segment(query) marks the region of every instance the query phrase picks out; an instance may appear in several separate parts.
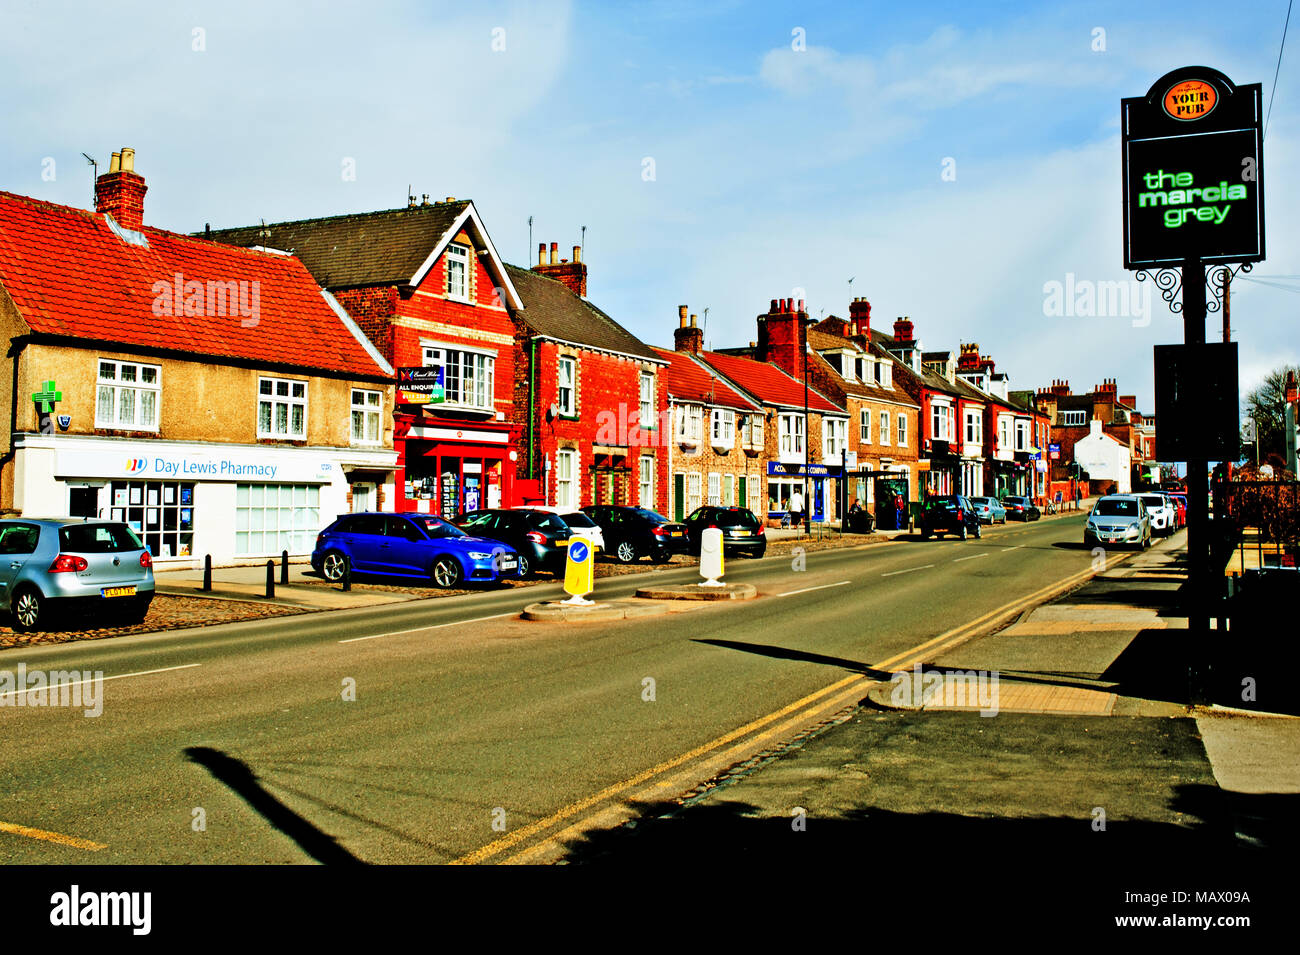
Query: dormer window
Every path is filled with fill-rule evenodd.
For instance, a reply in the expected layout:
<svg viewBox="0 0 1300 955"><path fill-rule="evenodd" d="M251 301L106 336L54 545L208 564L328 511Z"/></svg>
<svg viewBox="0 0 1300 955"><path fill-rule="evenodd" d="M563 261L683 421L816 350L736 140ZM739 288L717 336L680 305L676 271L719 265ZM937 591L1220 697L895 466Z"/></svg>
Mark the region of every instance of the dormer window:
<svg viewBox="0 0 1300 955"><path fill-rule="evenodd" d="M1086 425L1086 412L1082 410L1070 410L1062 412L1063 426L1068 427L1081 427Z"/></svg>

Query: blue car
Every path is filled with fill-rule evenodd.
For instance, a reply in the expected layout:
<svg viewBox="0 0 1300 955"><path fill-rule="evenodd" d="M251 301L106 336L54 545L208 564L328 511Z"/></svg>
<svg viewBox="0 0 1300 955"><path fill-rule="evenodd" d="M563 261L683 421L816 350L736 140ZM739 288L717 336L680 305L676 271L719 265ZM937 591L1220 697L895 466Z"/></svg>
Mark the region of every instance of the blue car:
<svg viewBox="0 0 1300 955"><path fill-rule="evenodd" d="M1007 519L1007 511L995 497L970 497L969 499L981 522L991 524L1000 523L1005 524Z"/></svg>
<svg viewBox="0 0 1300 955"><path fill-rule="evenodd" d="M432 515L367 512L343 515L319 533L311 559L313 568L332 583L342 580L347 566L357 573L425 579L443 588L453 588L465 582L495 583L520 577L520 562L516 551L497 541L471 536L447 521Z"/></svg>

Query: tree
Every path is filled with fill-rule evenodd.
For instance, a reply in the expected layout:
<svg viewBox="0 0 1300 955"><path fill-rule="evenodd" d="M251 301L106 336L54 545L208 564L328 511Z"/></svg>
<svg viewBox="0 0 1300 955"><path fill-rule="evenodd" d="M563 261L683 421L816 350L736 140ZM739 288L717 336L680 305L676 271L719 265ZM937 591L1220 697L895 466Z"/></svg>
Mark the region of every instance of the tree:
<svg viewBox="0 0 1300 955"><path fill-rule="evenodd" d="M1300 379L1300 368L1283 365L1267 374L1262 383L1246 396L1245 416L1255 418L1260 446L1260 461L1267 460L1270 454L1285 456L1285 394L1287 374L1292 371Z"/></svg>

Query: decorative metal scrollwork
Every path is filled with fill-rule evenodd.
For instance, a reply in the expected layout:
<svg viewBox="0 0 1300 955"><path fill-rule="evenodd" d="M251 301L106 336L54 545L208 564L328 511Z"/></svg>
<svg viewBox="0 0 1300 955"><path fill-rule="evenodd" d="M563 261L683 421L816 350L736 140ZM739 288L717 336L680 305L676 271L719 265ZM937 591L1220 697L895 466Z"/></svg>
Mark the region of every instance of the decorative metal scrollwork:
<svg viewBox="0 0 1300 955"><path fill-rule="evenodd" d="M1206 269L1206 279L1208 294L1206 307L1208 313L1218 312L1221 308L1225 284L1240 272L1251 272L1253 263L1243 263L1234 267L1230 264L1217 264Z"/></svg>
<svg viewBox="0 0 1300 955"><path fill-rule="evenodd" d="M1137 270L1135 274L1136 280L1140 282L1150 277L1159 290L1164 301L1168 304L1171 311L1177 313L1182 312L1182 303L1178 293L1181 289L1183 278L1181 268L1162 268L1153 272L1148 270Z"/></svg>

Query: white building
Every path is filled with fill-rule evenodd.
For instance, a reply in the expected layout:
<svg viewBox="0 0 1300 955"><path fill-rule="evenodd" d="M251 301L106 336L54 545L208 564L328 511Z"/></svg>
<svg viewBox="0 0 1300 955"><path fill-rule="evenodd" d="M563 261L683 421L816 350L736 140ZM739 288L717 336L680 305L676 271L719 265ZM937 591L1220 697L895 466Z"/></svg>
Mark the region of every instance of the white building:
<svg viewBox="0 0 1300 955"><path fill-rule="evenodd" d="M1116 482L1116 493L1131 493L1131 453L1127 446L1102 430L1102 422L1095 418L1090 421L1090 434L1074 443L1074 459L1088 475L1090 482Z"/></svg>

